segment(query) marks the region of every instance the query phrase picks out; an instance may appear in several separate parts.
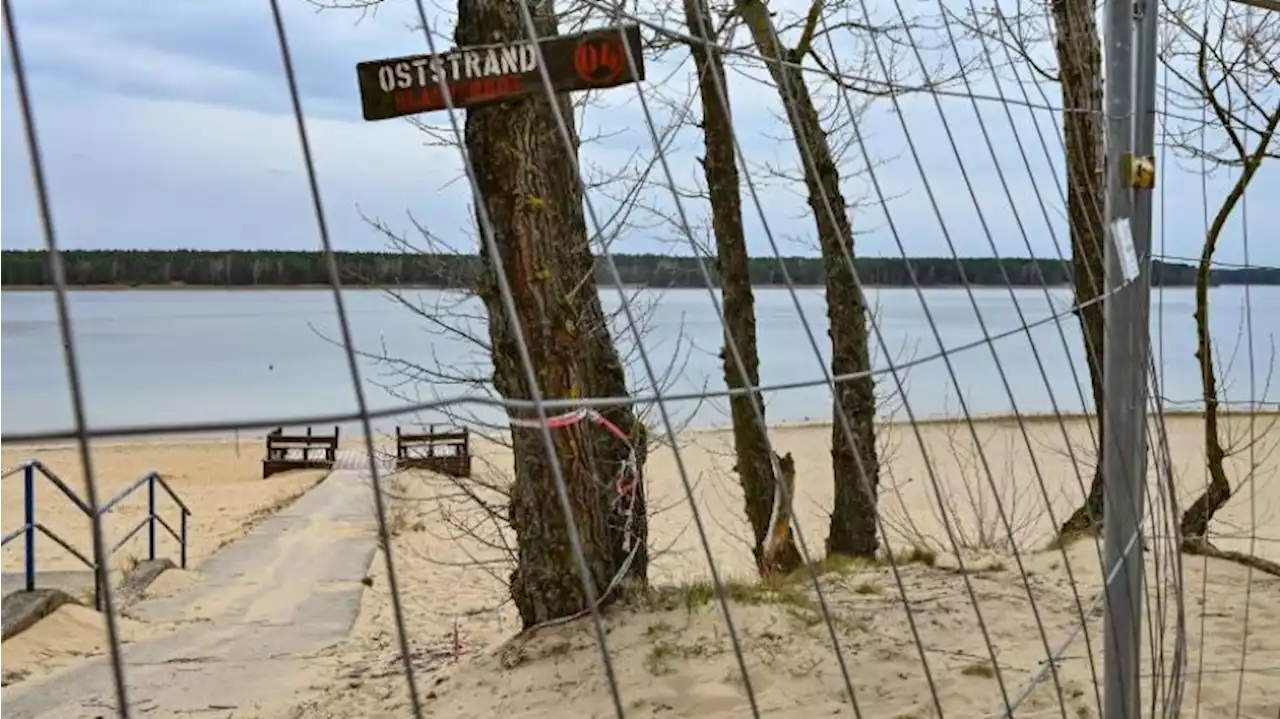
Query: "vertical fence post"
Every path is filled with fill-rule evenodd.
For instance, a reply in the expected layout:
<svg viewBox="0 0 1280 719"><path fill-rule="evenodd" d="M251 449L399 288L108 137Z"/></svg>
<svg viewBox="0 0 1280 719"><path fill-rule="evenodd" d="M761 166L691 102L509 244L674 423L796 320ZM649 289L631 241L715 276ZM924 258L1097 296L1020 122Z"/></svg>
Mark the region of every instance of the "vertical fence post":
<svg viewBox="0 0 1280 719"><path fill-rule="evenodd" d="M1118 565L1117 575L1105 585L1103 719L1131 719L1142 715L1139 689L1143 570L1139 520L1142 512L1146 447L1145 437L1146 332L1143 266L1133 241L1133 188L1131 183L1134 145L1134 38L1136 6L1132 0L1106 0L1104 35L1107 193L1106 204L1105 280L1109 295L1104 304L1105 336L1103 408L1108 428L1101 439L1104 476L1104 578Z"/></svg>
<svg viewBox="0 0 1280 719"><path fill-rule="evenodd" d="M149 475L148 482L148 510L149 514L148 525L148 559L153 562L156 558L156 550L157 538L156 527L157 523L156 514L156 476L154 472Z"/></svg>
<svg viewBox="0 0 1280 719"><path fill-rule="evenodd" d="M30 592L35 590L35 549L34 545L35 529L35 510L34 477L35 469L33 464L29 463L24 466L24 513L25 529L24 533L25 553L25 566L24 570L25 590Z"/></svg>
<svg viewBox="0 0 1280 719"><path fill-rule="evenodd" d="M188 525L188 512L183 509L180 513L180 565L182 569L187 569L187 547Z"/></svg>

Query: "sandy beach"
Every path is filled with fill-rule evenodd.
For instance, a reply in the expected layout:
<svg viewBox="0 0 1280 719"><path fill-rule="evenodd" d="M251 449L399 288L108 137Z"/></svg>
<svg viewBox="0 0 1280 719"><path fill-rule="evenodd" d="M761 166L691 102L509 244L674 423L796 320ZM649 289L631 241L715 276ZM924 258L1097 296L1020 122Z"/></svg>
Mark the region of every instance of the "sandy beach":
<svg viewBox="0 0 1280 719"><path fill-rule="evenodd" d="M1004 692L1012 701L1038 672L1045 676L1016 713L1018 717L1060 716L1060 694L1071 716L1097 716L1094 671L1101 673L1101 619L1093 604L1102 585L1097 545L1086 539L1061 550L1050 546L1053 529L1077 503L1091 476L1087 423L1035 419L1022 426L1008 419L989 419L975 425L941 422L892 427L883 430L881 509L898 572L887 562L814 561L831 624L830 630L808 572L762 586L754 575L728 431L689 431L677 442L708 537L709 552L729 590L731 614L761 714L773 717L851 716L845 674L866 717L998 716ZM507 600L510 536L444 477L407 471L388 481L394 553L420 694L434 717L614 716L614 705L590 619L514 638L520 624ZM652 448L645 476L649 493L652 593L606 612L607 640L627 716L749 716L745 687L709 577L708 562L670 446ZM1219 560L1182 556L1181 568L1190 649L1184 707L1200 706L1202 716L1234 716L1240 695L1240 716L1271 717L1280 709L1280 580ZM370 566L361 612L349 640L315 657L326 680L261 716L336 718L410 716L381 554ZM170 473L192 506L221 506L192 533L229 539L252 516L315 481L315 475L256 479L260 447L255 440L234 460L234 445L102 445L101 474L131 476L152 465ZM1247 417L1233 416L1224 424L1240 453L1228 465L1240 489L1212 526L1216 545L1280 560L1280 488L1273 415L1256 418L1251 482ZM811 553L821 554L831 502L830 426L775 427L770 436L779 452L792 452L797 464L797 525ZM1148 494L1157 511L1147 522L1148 591L1152 608L1143 621L1171 664L1174 574L1155 471ZM5 659L39 649L47 657L73 646L78 656L95 653L93 618L71 612L4 643ZM1178 415L1165 424L1180 508L1188 505L1205 481L1201 420ZM501 446L476 440L477 465L471 488L509 483L511 458ZM1069 641L1082 609L1091 620L1062 653L1055 672L1041 672L1047 653ZM1151 644L1144 644L1144 696L1151 697ZM4 502L6 528L20 502L6 483ZM127 625L129 640L164 628ZM847 667L842 671L831 645L834 631ZM948 519L958 552L943 529ZM998 657L993 666L984 632Z"/></svg>
<svg viewBox="0 0 1280 719"><path fill-rule="evenodd" d="M205 558L251 530L259 522L307 490L325 475L319 471L296 471L261 479L262 439L257 438L238 441L202 441L160 440L142 443L100 443L92 445L92 460L101 504L150 471L159 472L193 513L188 520L188 571L168 571L148 590L151 595L166 593L184 585ZM31 629L3 643L4 680L45 674L81 657L95 656L105 651L102 616L88 607L64 606ZM36 519L84 555L92 558L90 520L49 482L36 473ZM41 461L82 498L87 495L78 447L69 444L54 446L5 445L1 464L6 470L29 458ZM104 516L105 542L114 547L147 515L147 492L145 487L133 493ZM80 561L45 536L37 534L37 571L88 571ZM20 472L3 479L3 531L7 533L23 525L23 478ZM145 529L127 541L110 559L115 576L148 555ZM23 541L20 537L3 548L3 570L6 574L23 572ZM120 623L123 640L132 643L166 630L126 619ZM179 510L163 491L157 490L157 513L178 530ZM156 555L179 562L179 544L159 528Z"/></svg>
<svg viewBox="0 0 1280 719"><path fill-rule="evenodd" d="M316 483L325 473L316 471L298 471L261 479L262 439L256 438L238 441L106 443L92 445L92 460L101 504L150 471L159 472L192 512L189 521L188 563L192 568L223 545L245 534L256 522ZM36 519L89 557L92 547L89 519L58 492L52 484L36 476ZM79 450L72 444L55 446L4 446L2 464L6 470L26 459L40 460L82 498L87 496ZM144 486L104 516L105 541L112 546L122 539L147 513L147 492ZM3 532L23 525L23 480L20 472L3 479ZM86 569L81 562L45 537L38 535L38 571ZM145 557L147 549L145 531L132 538L113 557L114 569ZM23 551L21 538L4 547L3 568L6 573L22 571ZM157 489L157 513L177 530L180 513L168 495ZM177 544L161 529L158 554L177 560Z"/></svg>
<svg viewBox="0 0 1280 719"><path fill-rule="evenodd" d="M1062 551L1049 548L1053 528L1073 507L1090 475L1071 464L1091 462L1078 445L1089 437L1087 425L1039 420L1027 424L1031 451L1015 421L981 421L976 444L966 425L933 422L919 427L961 548L958 560L942 530L940 505L933 498L924 455L911 428L899 425L885 433L886 473L881 501L891 544L904 560L900 569L906 604L887 563L820 563L822 587L863 717L936 717L930 679L946 716L996 716L1002 707L1001 687L1013 700L1045 662L1046 644L1056 650L1066 641L1085 607L1088 639L1079 634L1017 713L1018 717L1059 716L1059 687L1070 716L1097 716L1090 650L1101 673L1101 618L1092 605L1101 585L1097 544L1086 539ZM401 530L393 544L420 691L432 715L446 717L614 716L614 708L590 619L512 640L519 622L505 598L508 561L491 546L497 531L440 478L415 473L398 478L395 524ZM650 496L653 601L607 612L608 643L627 716L749 716L740 670L710 585L707 560L695 530L670 447L651 453L647 473ZM813 585L804 573L776 587L760 587L753 571L727 432L690 432L679 443L717 567L731 589L731 610L762 715L774 717L853 716ZM1234 716L1240 687L1242 716L1269 717L1280 711L1280 581L1227 562L1184 556L1183 566L1190 651L1184 707L1200 705L1203 716ZM293 717L410 716L380 557L371 570L373 581L351 640L331 652L334 680L284 714ZM1271 432L1253 449L1259 475L1223 510L1214 526L1218 545L1280 559L1280 495L1272 449L1280 434ZM830 427L775 428L773 443L797 458L800 527L811 550L821 551L831 498ZM1204 481L1201 420L1179 416L1168 421L1167 438L1184 508ZM1164 598L1143 621L1163 623L1156 646L1172 647L1169 555L1159 526L1148 530L1149 592ZM509 472L509 454L490 445L481 452L498 482ZM1020 556L1016 556L994 505L997 493L1003 500ZM909 605L930 668L927 676L907 619ZM1227 423L1232 437L1248 436L1248 419L1237 417ZM1238 482L1247 474L1248 460L1240 456L1230 465ZM980 467L979 444L995 478L993 487ZM981 626L995 647L999 672L993 669ZM1271 428L1264 417L1254 424L1258 434ZM968 592L976 595L982 626Z"/></svg>

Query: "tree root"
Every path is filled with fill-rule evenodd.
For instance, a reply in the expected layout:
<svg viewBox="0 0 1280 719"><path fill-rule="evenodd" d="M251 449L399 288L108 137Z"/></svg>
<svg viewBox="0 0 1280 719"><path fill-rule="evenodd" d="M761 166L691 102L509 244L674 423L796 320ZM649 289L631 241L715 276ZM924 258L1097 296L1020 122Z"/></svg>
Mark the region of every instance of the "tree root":
<svg viewBox="0 0 1280 719"><path fill-rule="evenodd" d="M1280 564L1257 556L1245 553L1220 549L1216 547L1203 537L1185 538L1181 546L1182 551L1187 554L1203 556L1233 562L1276 577L1280 578Z"/></svg>

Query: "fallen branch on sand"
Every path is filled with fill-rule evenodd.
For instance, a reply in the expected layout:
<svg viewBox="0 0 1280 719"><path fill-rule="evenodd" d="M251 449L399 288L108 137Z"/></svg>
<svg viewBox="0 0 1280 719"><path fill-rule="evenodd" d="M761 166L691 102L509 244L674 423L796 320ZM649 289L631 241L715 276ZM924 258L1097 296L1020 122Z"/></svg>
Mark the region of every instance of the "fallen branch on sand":
<svg viewBox="0 0 1280 719"><path fill-rule="evenodd" d="M1280 564L1260 557L1240 552L1219 549L1202 537L1184 539L1182 543L1182 551L1188 554L1203 556L1234 562L1242 565L1273 576L1280 577Z"/></svg>

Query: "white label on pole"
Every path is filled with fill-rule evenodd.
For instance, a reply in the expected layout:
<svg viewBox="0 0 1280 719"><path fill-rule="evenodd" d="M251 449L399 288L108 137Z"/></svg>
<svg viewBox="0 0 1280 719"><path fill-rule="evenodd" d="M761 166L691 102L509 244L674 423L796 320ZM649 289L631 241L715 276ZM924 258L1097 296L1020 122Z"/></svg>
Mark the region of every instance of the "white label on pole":
<svg viewBox="0 0 1280 719"><path fill-rule="evenodd" d="M1126 282L1132 282L1138 279L1140 272L1138 260L1132 238L1129 221L1124 217L1111 223L1109 229Z"/></svg>

